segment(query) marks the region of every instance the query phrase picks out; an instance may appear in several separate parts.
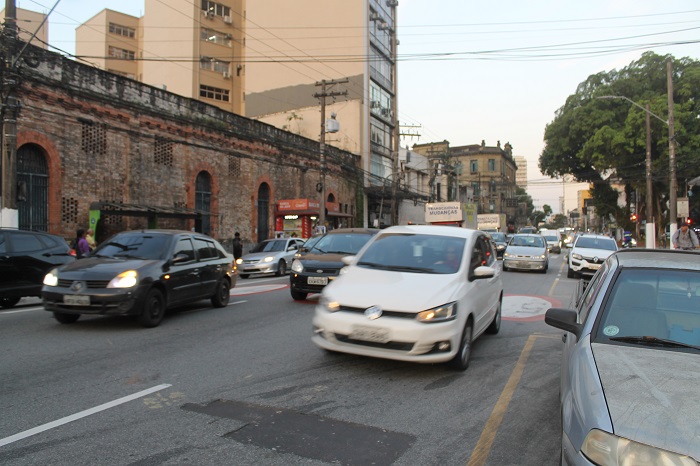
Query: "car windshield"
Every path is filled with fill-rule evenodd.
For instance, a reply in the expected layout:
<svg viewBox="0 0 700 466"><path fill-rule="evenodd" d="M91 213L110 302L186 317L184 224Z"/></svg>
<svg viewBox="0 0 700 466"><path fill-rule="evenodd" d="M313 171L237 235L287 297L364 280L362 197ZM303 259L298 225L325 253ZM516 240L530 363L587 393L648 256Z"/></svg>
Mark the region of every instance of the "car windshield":
<svg viewBox="0 0 700 466"><path fill-rule="evenodd" d="M142 234L129 233L125 234L118 234L99 246L91 255L101 257L115 257L136 258L153 260L164 259L167 253L171 237L169 235L155 234Z"/></svg>
<svg viewBox="0 0 700 466"><path fill-rule="evenodd" d="M581 236L576 243L574 247L581 248L600 249L613 251L617 250L616 244L613 239L597 238L593 238L589 237Z"/></svg>
<svg viewBox="0 0 700 466"><path fill-rule="evenodd" d="M314 251L329 254L356 254L368 241L373 235L361 233L343 233L339 234L328 234L319 240L313 247Z"/></svg>
<svg viewBox="0 0 700 466"><path fill-rule="evenodd" d="M540 236L514 236L511 240L510 245L514 246L531 247L537 247L541 248L544 247L544 239Z"/></svg>
<svg viewBox="0 0 700 466"><path fill-rule="evenodd" d="M557 242L558 240L558 238L554 235L548 235L543 237L547 240L545 241Z"/></svg>
<svg viewBox="0 0 700 466"><path fill-rule="evenodd" d="M324 235L315 235L317 236L313 236L306 241L303 245L302 248L303 248L308 251L312 249L314 246Z"/></svg>
<svg viewBox="0 0 700 466"><path fill-rule="evenodd" d="M599 339L609 340L654 347L675 347L672 342L678 342L698 348L700 344L700 272L662 269L626 269L621 272L610 294L597 331Z"/></svg>
<svg viewBox="0 0 700 466"><path fill-rule="evenodd" d="M363 267L397 271L444 274L454 273L459 269L465 249L465 239L456 237L418 234L385 234L375 240L358 258L357 265Z"/></svg>
<svg viewBox="0 0 700 466"><path fill-rule="evenodd" d="M268 252L274 252L285 251L286 249L287 240L272 240L259 243L250 251L251 253Z"/></svg>
<svg viewBox="0 0 700 466"><path fill-rule="evenodd" d="M492 237L493 241L498 242L506 242L506 235L503 233L497 233L493 232L495 233L490 233L491 237Z"/></svg>

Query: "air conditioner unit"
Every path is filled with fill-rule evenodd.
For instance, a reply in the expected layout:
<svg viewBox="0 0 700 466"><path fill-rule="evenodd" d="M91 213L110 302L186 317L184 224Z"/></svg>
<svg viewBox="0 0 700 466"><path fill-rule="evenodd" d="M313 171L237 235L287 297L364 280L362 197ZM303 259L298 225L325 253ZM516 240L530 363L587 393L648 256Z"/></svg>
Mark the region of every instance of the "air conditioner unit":
<svg viewBox="0 0 700 466"><path fill-rule="evenodd" d="M388 116L390 112L388 108L382 108L381 110L381 114L384 116Z"/></svg>
<svg viewBox="0 0 700 466"><path fill-rule="evenodd" d="M224 18L223 19L226 24L232 24L232 20L231 16L224 16Z"/></svg>
<svg viewBox="0 0 700 466"><path fill-rule="evenodd" d="M231 77L231 76L230 72L226 71L225 70L222 74L223 78L228 79L232 78Z"/></svg>
<svg viewBox="0 0 700 466"><path fill-rule="evenodd" d="M379 108L380 106L380 101L371 101L370 107L373 108Z"/></svg>

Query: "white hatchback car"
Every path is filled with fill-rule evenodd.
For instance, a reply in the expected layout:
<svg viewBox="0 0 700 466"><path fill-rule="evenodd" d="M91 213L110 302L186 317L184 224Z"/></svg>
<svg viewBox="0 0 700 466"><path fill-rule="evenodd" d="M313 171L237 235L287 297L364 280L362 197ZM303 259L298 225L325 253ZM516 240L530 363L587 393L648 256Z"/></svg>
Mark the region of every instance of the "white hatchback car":
<svg viewBox="0 0 700 466"><path fill-rule="evenodd" d="M605 260L614 252L618 250L616 241L612 238L604 235L588 234L581 234L576 237L572 248L568 255L568 263L567 278L574 278L583 275L589 278L595 274Z"/></svg>
<svg viewBox="0 0 700 466"><path fill-rule="evenodd" d="M468 367L473 340L485 332L495 334L500 330L503 287L493 243L488 234L481 231L448 226L391 226L374 236L356 256L348 256L344 260L348 265L337 279L324 288L313 319L314 343L327 350L388 359L426 363L450 362L455 369L464 370Z"/></svg>

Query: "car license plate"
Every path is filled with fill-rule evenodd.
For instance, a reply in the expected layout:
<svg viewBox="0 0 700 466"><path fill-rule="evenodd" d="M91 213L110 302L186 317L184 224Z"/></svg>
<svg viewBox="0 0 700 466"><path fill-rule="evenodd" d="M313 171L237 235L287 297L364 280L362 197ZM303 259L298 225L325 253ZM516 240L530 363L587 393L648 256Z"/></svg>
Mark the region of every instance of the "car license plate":
<svg viewBox="0 0 700 466"><path fill-rule="evenodd" d="M599 269L601 265L599 264L589 264L589 268L592 270L597 270Z"/></svg>
<svg viewBox="0 0 700 466"><path fill-rule="evenodd" d="M327 285L328 281L328 277L308 277L307 282L310 285Z"/></svg>
<svg viewBox="0 0 700 466"><path fill-rule="evenodd" d="M390 341L389 334L387 329L362 326L354 326L352 332L349 336L351 339L374 342L381 343L386 343Z"/></svg>
<svg viewBox="0 0 700 466"><path fill-rule="evenodd" d="M68 305L85 306L90 305L90 296L74 295L64 295L63 299L63 303Z"/></svg>

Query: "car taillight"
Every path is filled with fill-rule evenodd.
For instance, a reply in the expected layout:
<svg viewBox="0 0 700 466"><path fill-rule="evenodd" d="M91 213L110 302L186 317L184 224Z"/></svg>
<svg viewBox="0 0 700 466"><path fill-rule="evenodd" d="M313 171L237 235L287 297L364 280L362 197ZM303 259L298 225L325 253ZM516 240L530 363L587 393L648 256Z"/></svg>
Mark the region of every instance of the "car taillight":
<svg viewBox="0 0 700 466"><path fill-rule="evenodd" d="M77 254L75 250L74 249L70 249L69 251L69 255L74 256L72 257L77 257Z"/></svg>

